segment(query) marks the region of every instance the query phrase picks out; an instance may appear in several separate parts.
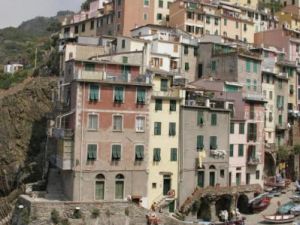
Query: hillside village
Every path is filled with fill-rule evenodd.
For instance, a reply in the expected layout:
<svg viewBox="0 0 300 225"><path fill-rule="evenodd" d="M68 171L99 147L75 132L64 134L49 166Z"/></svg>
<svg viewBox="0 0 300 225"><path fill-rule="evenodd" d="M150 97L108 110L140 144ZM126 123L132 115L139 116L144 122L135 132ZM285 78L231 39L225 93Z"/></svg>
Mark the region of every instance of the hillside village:
<svg viewBox="0 0 300 225"><path fill-rule="evenodd" d="M85 208L84 203L97 205L131 203L138 207L155 212L158 217L170 217L178 221L182 220L193 221L198 220L219 221L220 211L238 208L243 214L243 206L259 192L278 185L278 176L287 183L300 179L300 126L299 122L300 112L300 1L294 0L267 1L249 0L142 0L93 0L80 12L64 17L59 35L59 46L60 62L58 91L55 95L55 110L50 116L48 139L57 148L49 162L47 194L36 198L59 201L63 204L80 205L75 211ZM31 201L24 197L22 205ZM156 224L148 218L148 223Z"/></svg>

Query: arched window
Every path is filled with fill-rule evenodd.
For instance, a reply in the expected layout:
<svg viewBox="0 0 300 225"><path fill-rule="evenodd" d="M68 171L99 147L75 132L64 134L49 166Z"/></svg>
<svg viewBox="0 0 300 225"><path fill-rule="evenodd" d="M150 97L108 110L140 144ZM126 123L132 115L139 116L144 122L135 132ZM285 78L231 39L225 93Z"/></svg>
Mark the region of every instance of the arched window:
<svg viewBox="0 0 300 225"><path fill-rule="evenodd" d="M95 187L95 199L98 200L104 200L105 184L105 176L103 174L99 174L96 176Z"/></svg>
<svg viewBox="0 0 300 225"><path fill-rule="evenodd" d="M124 199L124 176L122 174L118 174L117 176L116 174L115 183L115 199Z"/></svg>
<svg viewBox="0 0 300 225"><path fill-rule="evenodd" d="M214 169L215 170L216 169L214 165L212 165L208 168L210 169Z"/></svg>

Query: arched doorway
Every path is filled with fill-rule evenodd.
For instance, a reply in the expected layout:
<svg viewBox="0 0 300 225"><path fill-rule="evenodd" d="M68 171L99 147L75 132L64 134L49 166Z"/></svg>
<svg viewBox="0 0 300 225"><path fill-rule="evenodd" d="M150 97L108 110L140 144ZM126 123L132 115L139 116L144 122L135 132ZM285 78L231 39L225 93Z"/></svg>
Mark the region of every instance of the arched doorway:
<svg viewBox="0 0 300 225"><path fill-rule="evenodd" d="M239 210L239 212L246 214L250 213L249 212L249 199L247 195L243 194L239 195L239 196L237 200L237 207Z"/></svg>
<svg viewBox="0 0 300 225"><path fill-rule="evenodd" d="M221 211L227 210L229 214L231 210L232 200L232 196L227 194L225 195L220 196L218 200L217 200L215 204L216 216L219 217Z"/></svg>
<svg viewBox="0 0 300 225"><path fill-rule="evenodd" d="M266 151L265 150L264 165L264 172L265 176L274 176L276 171L276 162L273 156L270 152Z"/></svg>
<svg viewBox="0 0 300 225"><path fill-rule="evenodd" d="M216 167L213 165L212 164L209 168L209 186L215 187L214 186L216 185Z"/></svg>
<svg viewBox="0 0 300 225"><path fill-rule="evenodd" d="M211 220L211 216L210 203L209 199L205 198L201 198L200 203L201 201L200 206L197 214L197 218L200 219L204 220L205 221L209 221Z"/></svg>

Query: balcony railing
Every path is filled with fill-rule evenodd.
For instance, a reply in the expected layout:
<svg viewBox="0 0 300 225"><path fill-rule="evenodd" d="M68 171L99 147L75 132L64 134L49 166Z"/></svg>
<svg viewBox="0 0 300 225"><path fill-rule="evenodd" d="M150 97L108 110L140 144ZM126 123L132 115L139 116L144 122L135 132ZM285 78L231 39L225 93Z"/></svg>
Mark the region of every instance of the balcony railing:
<svg viewBox="0 0 300 225"><path fill-rule="evenodd" d="M91 71L83 70L79 70L75 73L74 78L74 79L78 80L89 81L102 81L113 82L132 83L151 84L151 78L144 75L140 75L136 77L132 78L131 73L118 75L113 74L109 74L103 71Z"/></svg>
<svg viewBox="0 0 300 225"><path fill-rule="evenodd" d="M154 97L158 97L173 98L178 98L182 97L180 95L180 90L178 89L171 89L167 91L153 91L152 94Z"/></svg>
<svg viewBox="0 0 300 225"><path fill-rule="evenodd" d="M59 36L60 39L74 38L75 37L74 33L69 32L67 33L60 33Z"/></svg>
<svg viewBox="0 0 300 225"><path fill-rule="evenodd" d="M249 159L248 157L247 164L250 166L255 166L259 164L260 163L260 159L257 157L250 157Z"/></svg>

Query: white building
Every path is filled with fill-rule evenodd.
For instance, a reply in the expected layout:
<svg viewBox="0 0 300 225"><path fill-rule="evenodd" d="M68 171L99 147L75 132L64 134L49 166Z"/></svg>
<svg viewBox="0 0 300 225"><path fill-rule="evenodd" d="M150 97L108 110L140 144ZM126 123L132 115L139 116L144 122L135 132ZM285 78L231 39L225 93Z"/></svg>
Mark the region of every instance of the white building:
<svg viewBox="0 0 300 225"><path fill-rule="evenodd" d="M23 69L24 66L21 64L15 63L11 63L13 64L8 64L4 65L4 73L8 73L13 74L18 71Z"/></svg>

